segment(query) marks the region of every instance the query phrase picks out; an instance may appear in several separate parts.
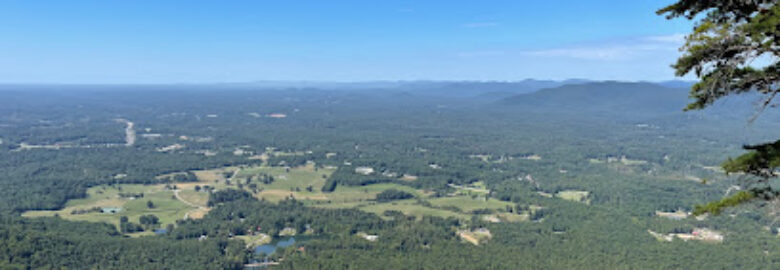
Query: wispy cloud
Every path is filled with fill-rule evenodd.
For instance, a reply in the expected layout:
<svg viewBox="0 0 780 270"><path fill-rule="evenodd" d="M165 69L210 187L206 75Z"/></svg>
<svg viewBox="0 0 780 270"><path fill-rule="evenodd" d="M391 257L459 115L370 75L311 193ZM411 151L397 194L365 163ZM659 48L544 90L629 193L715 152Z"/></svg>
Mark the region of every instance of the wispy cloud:
<svg viewBox="0 0 780 270"><path fill-rule="evenodd" d="M463 27L470 28L478 28L495 27L500 25L500 23L496 22L473 22L469 23L463 24Z"/></svg>
<svg viewBox="0 0 780 270"><path fill-rule="evenodd" d="M627 60L631 60L661 53L667 53L676 52L679 47L684 43L684 35L678 34L673 35L659 36L649 36L609 42L603 42L598 44L537 50L523 51L522 54L527 56L548 57L569 58L583 60L613 60L618 61Z"/></svg>

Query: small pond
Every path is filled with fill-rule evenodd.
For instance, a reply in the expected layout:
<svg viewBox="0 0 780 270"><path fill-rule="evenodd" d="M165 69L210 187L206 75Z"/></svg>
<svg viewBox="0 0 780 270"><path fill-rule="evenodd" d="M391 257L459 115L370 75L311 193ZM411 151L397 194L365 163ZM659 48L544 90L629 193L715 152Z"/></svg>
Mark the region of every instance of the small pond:
<svg viewBox="0 0 780 270"><path fill-rule="evenodd" d="M262 245L255 248L255 254L263 254L270 255L274 253L277 248L285 248L289 246L294 244L296 241L294 237L291 237L287 238L282 238L275 241L269 244Z"/></svg>

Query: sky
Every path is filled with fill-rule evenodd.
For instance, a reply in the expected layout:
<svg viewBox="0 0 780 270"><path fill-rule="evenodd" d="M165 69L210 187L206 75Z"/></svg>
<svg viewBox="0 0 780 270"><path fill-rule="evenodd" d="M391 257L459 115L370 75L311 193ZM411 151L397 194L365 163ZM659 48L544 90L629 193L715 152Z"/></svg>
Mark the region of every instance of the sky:
<svg viewBox="0 0 780 270"><path fill-rule="evenodd" d="M212 83L278 80L285 81L462 80L482 80L515 81L529 78L558 80L573 78L598 80L655 81L675 79L671 65L680 54L678 50L693 23L683 19L667 20L654 11L674 1L667 0L626 1L622 0L494 1L364 1L294 1L211 1L199 0L177 1L77 1L50 1L6 0L0 3L0 83Z"/></svg>

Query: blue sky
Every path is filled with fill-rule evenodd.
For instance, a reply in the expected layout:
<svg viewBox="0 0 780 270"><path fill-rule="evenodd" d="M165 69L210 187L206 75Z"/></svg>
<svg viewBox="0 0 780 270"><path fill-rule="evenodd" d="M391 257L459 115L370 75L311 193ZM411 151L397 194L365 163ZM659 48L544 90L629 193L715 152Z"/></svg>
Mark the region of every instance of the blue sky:
<svg viewBox="0 0 780 270"><path fill-rule="evenodd" d="M674 78L670 65L679 54L683 34L690 31L691 23L684 20L668 21L654 14L655 10L673 1L648 0L636 1L584 1L580 0L540 1L263 1L23 1L7 0L0 3L0 83L198 83L273 80L359 81L376 80L485 80L560 79L572 78L628 80L665 80Z"/></svg>

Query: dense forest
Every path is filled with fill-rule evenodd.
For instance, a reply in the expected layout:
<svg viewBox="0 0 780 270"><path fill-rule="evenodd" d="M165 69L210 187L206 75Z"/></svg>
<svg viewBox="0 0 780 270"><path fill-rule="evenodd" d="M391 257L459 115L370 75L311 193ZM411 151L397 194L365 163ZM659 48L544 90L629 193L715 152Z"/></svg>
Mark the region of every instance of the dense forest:
<svg viewBox="0 0 780 270"><path fill-rule="evenodd" d="M270 259L285 269L347 269L386 268L459 269L579 269L583 268L668 269L710 268L719 269L780 269L780 242L776 220L758 203L744 205L707 219L661 217L655 212L691 211L695 205L722 198L741 176L727 176L716 168L724 159L742 153L739 145L764 142L780 136L780 116L769 111L748 126L750 95L718 104L703 112L682 113L687 90L646 83L591 82L559 83L522 82L513 84L425 83L366 89L310 88L271 89L242 85L182 86L1 86L0 96L0 268L241 269L245 264ZM72 200L87 199L90 188L128 184L167 184L169 189L197 181L195 170L262 165L288 169L310 165L318 172L332 170L320 188L306 187L321 194L386 184L405 188L384 190L366 203L401 203L451 211L461 217L411 216L399 211L367 212L354 207L317 207L322 201L293 197L272 203L242 188L219 190L197 186L197 192L207 193L210 210L203 218L181 218L164 233L130 237L128 227L141 221L132 219L123 227L97 222L74 221L59 217L22 217L25 212L64 209ZM275 240L291 229L308 238L267 258L257 256L241 239L261 231ZM689 233L702 228L725 232L722 243L657 239L650 233ZM432 204L459 192L471 200L501 203L502 208L474 209ZM254 191L285 180L266 175L229 185L254 186ZM529 213L527 222L492 222L479 216ZM462 241L462 232L489 231L490 236L474 244ZM250 157L270 149L283 154L254 159ZM375 241L364 240L356 234L379 236ZM569 194L585 194L577 199L563 199ZM152 202L141 194L129 194L142 200Z"/></svg>

